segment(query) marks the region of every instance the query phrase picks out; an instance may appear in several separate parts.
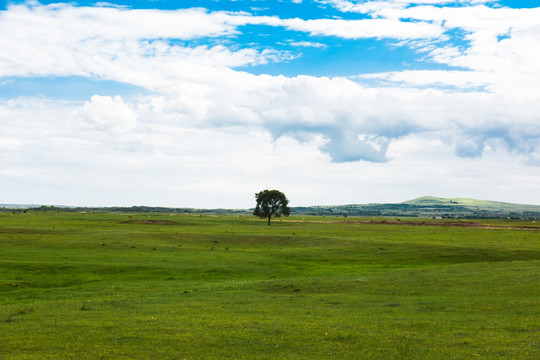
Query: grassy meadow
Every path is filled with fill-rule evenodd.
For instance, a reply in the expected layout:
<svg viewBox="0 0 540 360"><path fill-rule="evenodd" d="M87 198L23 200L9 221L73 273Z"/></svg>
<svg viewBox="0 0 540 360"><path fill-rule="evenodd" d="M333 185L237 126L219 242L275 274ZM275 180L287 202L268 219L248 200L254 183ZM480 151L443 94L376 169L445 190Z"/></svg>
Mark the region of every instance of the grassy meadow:
<svg viewBox="0 0 540 360"><path fill-rule="evenodd" d="M272 225L250 216L202 216L139 214L106 214L30 211L25 214L0 213L0 359L540 359L540 224L530 221L476 220L471 223L488 227L450 226L456 222L445 220L292 217L273 220Z"/></svg>

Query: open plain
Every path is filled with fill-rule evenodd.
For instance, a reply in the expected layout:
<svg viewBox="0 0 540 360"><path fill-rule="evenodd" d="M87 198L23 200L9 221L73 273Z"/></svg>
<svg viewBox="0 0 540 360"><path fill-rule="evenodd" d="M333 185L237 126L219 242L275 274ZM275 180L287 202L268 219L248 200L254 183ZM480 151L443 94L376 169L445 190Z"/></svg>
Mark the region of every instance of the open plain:
<svg viewBox="0 0 540 360"><path fill-rule="evenodd" d="M540 224L532 221L492 220L443 220L382 218L294 217L274 220L271 226L251 216L200 216L152 214L78 213L32 210L25 213L0 213L0 359L536 359L540 358Z"/></svg>

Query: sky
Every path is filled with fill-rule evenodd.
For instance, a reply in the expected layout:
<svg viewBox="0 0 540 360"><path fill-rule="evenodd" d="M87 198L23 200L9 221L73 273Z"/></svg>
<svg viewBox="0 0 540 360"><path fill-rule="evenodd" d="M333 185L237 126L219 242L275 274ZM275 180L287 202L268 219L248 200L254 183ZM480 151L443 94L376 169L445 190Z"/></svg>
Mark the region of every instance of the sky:
<svg viewBox="0 0 540 360"><path fill-rule="evenodd" d="M153 206L211 208L254 208L256 191L276 188L286 194L292 206L329 205L399 202L422 196L461 197L540 205L540 2L516 0L311 0L197 0L175 1L157 0L109 1L0 1L0 203L82 206Z"/></svg>

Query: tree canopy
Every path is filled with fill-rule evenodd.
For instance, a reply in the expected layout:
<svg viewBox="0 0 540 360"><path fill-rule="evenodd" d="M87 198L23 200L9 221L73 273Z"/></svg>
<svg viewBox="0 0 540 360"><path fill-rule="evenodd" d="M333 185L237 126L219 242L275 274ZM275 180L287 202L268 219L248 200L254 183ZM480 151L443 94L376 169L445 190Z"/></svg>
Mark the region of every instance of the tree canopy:
<svg viewBox="0 0 540 360"><path fill-rule="evenodd" d="M257 202L255 210L253 214L262 218L268 218L268 225L270 225L271 219L272 216L276 217L280 217L281 215L288 216L290 213L290 209L288 206L289 201L286 197L285 194L277 190L264 190L255 194L256 202Z"/></svg>

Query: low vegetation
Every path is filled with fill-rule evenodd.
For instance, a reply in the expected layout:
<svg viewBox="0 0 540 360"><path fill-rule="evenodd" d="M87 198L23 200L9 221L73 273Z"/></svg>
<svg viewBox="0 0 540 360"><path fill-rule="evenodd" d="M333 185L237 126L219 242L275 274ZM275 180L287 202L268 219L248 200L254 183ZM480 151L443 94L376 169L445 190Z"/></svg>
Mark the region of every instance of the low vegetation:
<svg viewBox="0 0 540 360"><path fill-rule="evenodd" d="M539 359L540 351L540 225L530 220L470 220L291 216L274 220L271 226L253 216L193 215L142 213L126 214L29 210L25 213L0 213L0 359L449 359Z"/></svg>
<svg viewBox="0 0 540 360"><path fill-rule="evenodd" d="M485 219L540 220L540 206L461 198L440 198L427 196L399 203L389 203L357 204L330 206L310 206L290 207L286 206L288 211L281 214L288 214L300 216L306 215L313 216L337 216L348 217L353 216L375 217L379 216L394 217L424 218ZM213 215L217 214L225 216L234 214L239 215L250 215L257 211L257 207L253 209L205 209L183 208L150 207L146 206L97 208L26 205L0 205L0 210L18 212L31 211L52 211L106 213L118 212L144 214L149 212L167 214Z"/></svg>

